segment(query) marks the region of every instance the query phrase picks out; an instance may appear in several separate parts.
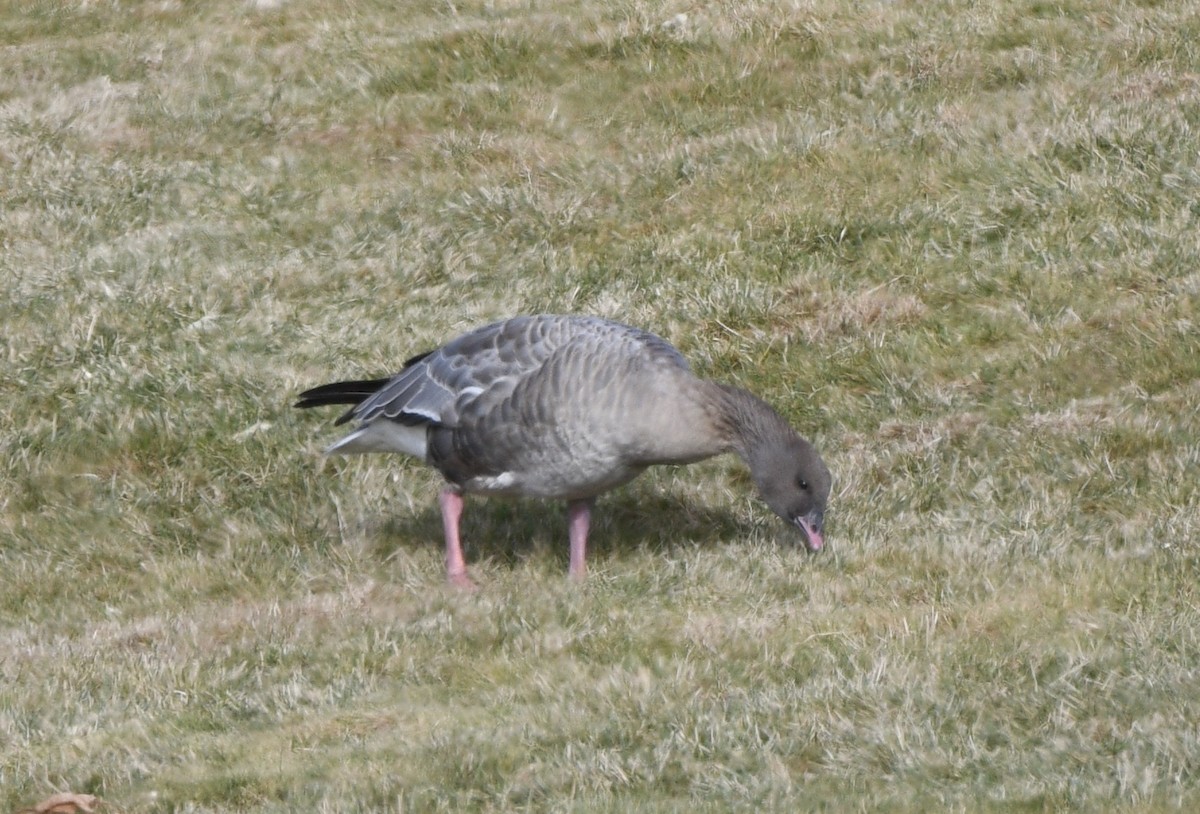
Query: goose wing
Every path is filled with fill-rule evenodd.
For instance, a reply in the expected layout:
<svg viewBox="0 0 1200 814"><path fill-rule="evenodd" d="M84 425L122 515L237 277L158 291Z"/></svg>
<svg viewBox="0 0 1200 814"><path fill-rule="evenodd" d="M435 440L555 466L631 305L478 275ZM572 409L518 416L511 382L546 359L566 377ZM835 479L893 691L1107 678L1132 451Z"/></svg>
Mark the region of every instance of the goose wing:
<svg viewBox="0 0 1200 814"><path fill-rule="evenodd" d="M478 328L460 336L434 351L410 359L399 373L339 419L339 423L353 419L365 423L381 417L405 424L432 424L455 427L465 411L483 412L506 401L521 382L538 371L555 352L581 332L612 324L601 320L542 315L518 317Z"/></svg>

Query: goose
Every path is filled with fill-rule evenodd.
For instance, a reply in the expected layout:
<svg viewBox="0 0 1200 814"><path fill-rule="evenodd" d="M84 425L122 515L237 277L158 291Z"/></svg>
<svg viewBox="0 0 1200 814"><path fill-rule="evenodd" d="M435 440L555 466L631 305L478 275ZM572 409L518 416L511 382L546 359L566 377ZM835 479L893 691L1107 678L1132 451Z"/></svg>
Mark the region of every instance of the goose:
<svg viewBox="0 0 1200 814"><path fill-rule="evenodd" d="M468 331L437 349L409 358L398 373L388 378L335 382L301 392L296 408L352 404L334 426L357 420L357 428L325 449L326 454L402 453L435 467L447 481L439 496L445 541L445 564L448 583L465 589L475 588L467 573L459 531L465 495L520 496L567 501L570 579L583 581L590 516L597 496L630 481L652 465L687 464L732 451L748 465L759 496L774 513L799 530L810 552L823 548L823 523L832 476L817 450L765 402L742 388L695 377L683 355L665 340L642 329L592 316L533 315L514 317Z"/></svg>

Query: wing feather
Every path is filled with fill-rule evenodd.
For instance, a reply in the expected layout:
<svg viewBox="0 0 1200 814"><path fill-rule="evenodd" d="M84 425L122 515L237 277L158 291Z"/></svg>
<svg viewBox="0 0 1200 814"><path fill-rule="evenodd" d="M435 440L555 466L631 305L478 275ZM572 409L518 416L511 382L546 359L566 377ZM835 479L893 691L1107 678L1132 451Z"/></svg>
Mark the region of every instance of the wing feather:
<svg viewBox="0 0 1200 814"><path fill-rule="evenodd" d="M466 333L434 351L413 358L408 365L352 411L352 416L363 423L381 417L403 422L416 422L455 427L463 412L479 399L492 403L511 393L522 379L538 370L554 351L578 332L580 320L560 317L536 316L515 318L485 326Z"/></svg>

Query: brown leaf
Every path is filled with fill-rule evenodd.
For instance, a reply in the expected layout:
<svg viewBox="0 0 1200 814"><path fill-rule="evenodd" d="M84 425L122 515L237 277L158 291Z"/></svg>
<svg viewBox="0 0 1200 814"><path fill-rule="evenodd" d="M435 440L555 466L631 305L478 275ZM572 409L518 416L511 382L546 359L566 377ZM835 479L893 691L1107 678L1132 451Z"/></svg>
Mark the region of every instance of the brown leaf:
<svg viewBox="0 0 1200 814"><path fill-rule="evenodd" d="M81 812L85 814L92 814L94 807L99 801L94 795L67 792L51 795L31 808L21 810L16 814L77 814Z"/></svg>

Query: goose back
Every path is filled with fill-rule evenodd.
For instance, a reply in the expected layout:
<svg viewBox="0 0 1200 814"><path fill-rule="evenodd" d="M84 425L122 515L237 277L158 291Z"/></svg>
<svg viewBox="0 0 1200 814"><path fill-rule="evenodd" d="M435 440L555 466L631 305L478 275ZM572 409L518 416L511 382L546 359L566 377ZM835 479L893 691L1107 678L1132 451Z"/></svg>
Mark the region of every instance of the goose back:
<svg viewBox="0 0 1200 814"><path fill-rule="evenodd" d="M386 432L387 442L418 429L425 445L395 442L395 450L420 455L464 491L573 499L594 495L632 479L650 464L680 457L673 450L659 448L677 426L696 383L683 356L663 339L647 331L597 318L541 315L515 318L470 331L436 350L410 360L403 370L345 415L363 422L362 438L377 439ZM712 454L706 441L702 450L685 450L687 460ZM352 444L340 444L335 451L355 451Z"/></svg>

